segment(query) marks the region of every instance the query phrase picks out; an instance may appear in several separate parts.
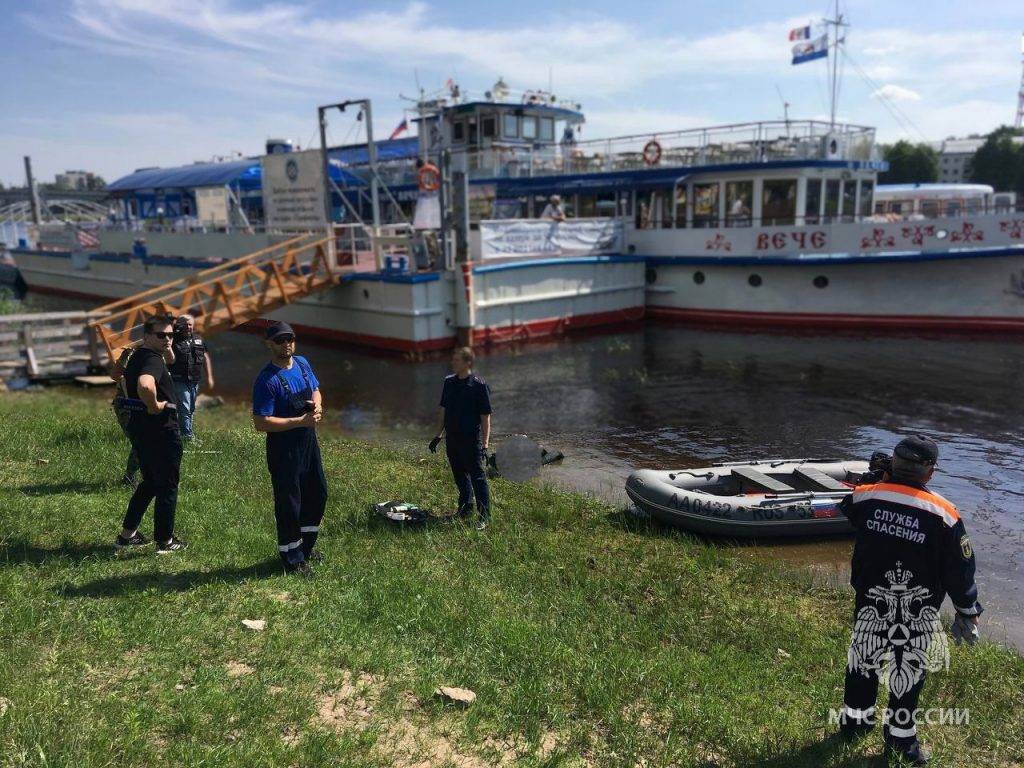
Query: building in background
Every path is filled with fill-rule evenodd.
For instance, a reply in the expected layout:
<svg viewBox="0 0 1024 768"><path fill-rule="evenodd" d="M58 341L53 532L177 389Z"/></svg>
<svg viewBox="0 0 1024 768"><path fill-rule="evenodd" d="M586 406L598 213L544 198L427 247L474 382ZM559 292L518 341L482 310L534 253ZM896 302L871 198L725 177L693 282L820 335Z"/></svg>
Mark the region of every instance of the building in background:
<svg viewBox="0 0 1024 768"><path fill-rule="evenodd" d="M68 170L63 173L56 174L55 179L55 186L60 189L73 190L81 190L92 189L95 176L92 172L88 172L83 170Z"/></svg>
<svg viewBox="0 0 1024 768"><path fill-rule="evenodd" d="M985 137L972 137L968 138L952 138L931 144L939 156L939 183L956 184L970 180L970 162L976 152L985 142Z"/></svg>

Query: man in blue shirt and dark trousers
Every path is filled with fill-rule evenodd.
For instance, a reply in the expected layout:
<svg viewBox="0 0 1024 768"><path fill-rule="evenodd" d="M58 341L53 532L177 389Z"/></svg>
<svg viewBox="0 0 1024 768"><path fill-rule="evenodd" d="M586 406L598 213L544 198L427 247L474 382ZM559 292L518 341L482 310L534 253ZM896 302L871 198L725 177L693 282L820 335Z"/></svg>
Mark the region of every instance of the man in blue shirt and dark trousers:
<svg viewBox="0 0 1024 768"><path fill-rule="evenodd" d="M453 353L452 366L455 373L445 378L441 397L438 423L435 435L428 447L435 453L443 432L446 439L446 454L459 492L458 511L461 517L470 514L475 496L479 519L476 530L484 530L490 521L490 504L489 489L485 469L485 453L488 449L492 413L488 384L473 372L474 353L470 347L460 347Z"/></svg>
<svg viewBox="0 0 1024 768"><path fill-rule="evenodd" d="M271 353L272 360L258 375L253 388L253 416L256 429L267 434L267 460L273 487L279 552L287 572L307 577L313 575L308 563L322 560L321 554L314 548L327 502L327 488L315 426L322 420L322 401L318 380L305 357L295 355L295 333L286 322L274 322L265 332L266 344Z"/></svg>

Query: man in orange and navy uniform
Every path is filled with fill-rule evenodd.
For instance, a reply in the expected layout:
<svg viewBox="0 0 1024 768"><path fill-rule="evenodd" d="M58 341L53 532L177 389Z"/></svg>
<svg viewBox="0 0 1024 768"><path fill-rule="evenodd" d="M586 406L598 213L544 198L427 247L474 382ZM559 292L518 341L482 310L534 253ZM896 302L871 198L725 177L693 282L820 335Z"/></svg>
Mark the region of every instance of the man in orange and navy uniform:
<svg viewBox="0 0 1024 768"><path fill-rule="evenodd" d="M917 434L902 440L895 448L890 468L881 482L858 486L839 506L857 531L851 566L851 582L856 594L855 623L845 679L844 706L840 716L841 732L850 738L869 732L876 720L875 707L880 673L888 669L889 702L883 718L886 749L914 765L924 765L930 756L917 738L918 700L927 670L934 667L936 654L947 650L939 619L939 608L948 593L956 612L952 636L973 643L977 636L977 619L982 610L975 581L975 556L956 506L925 486L933 475L938 456L938 446L928 438Z"/></svg>

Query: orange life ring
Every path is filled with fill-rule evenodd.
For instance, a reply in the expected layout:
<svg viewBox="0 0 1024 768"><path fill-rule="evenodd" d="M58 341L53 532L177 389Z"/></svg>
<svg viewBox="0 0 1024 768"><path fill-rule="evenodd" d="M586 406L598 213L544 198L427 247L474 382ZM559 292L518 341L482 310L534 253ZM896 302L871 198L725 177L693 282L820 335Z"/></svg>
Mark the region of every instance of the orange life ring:
<svg viewBox="0 0 1024 768"><path fill-rule="evenodd" d="M655 139L651 139L644 147L642 153L643 159L646 165L653 166L658 164L662 155L662 145Z"/></svg>
<svg viewBox="0 0 1024 768"><path fill-rule="evenodd" d="M440 180L441 182L440 172L437 166L428 162L419 168L417 174L418 186L421 191L432 192L437 191L440 187Z"/></svg>

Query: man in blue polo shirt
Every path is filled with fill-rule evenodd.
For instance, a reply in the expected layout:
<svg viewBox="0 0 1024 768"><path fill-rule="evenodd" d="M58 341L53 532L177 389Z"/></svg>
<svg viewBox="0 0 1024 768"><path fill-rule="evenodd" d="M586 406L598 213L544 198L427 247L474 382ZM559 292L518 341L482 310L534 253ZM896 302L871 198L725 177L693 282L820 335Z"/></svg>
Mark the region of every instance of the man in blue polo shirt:
<svg viewBox="0 0 1024 768"><path fill-rule="evenodd" d="M441 397L439 418L435 436L429 444L430 451L435 453L443 432L446 440L446 453L459 493L459 514L464 517L472 511L474 493L479 517L477 530L486 529L490 519L490 504L489 489L485 469L485 454L489 444L492 411L487 383L472 371L474 353L470 347L460 347L452 355L452 366L455 373L445 378Z"/></svg>
<svg viewBox="0 0 1024 768"><path fill-rule="evenodd" d="M258 375L253 388L253 416L256 429L267 434L267 460L273 487L279 552L287 572L307 577L313 575L308 563L320 561L323 557L314 547L323 517L327 499L327 488L316 430L323 413L319 383L308 361L295 353L296 334L286 322L275 322L268 327L265 334L271 360Z"/></svg>

